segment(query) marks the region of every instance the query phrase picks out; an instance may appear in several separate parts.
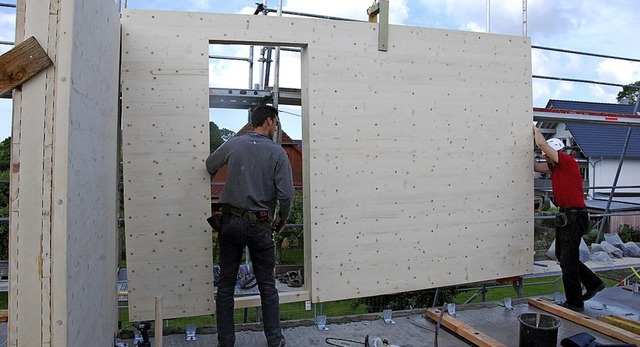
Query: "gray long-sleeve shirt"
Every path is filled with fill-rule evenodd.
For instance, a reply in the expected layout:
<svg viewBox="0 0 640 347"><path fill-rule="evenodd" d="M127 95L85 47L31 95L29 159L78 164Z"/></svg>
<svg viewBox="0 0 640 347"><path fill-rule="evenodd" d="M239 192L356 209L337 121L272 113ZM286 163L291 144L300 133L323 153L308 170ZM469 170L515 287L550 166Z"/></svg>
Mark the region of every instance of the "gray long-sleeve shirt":
<svg viewBox="0 0 640 347"><path fill-rule="evenodd" d="M227 204L249 211L269 210L269 221L273 221L277 201L280 201L279 215L284 221L288 219L293 201L294 191L291 167L286 153L282 147L266 136L252 132L245 135L234 137L228 140L206 159L206 169L212 175L225 164L228 164L228 174L226 182L220 197L220 203Z"/></svg>

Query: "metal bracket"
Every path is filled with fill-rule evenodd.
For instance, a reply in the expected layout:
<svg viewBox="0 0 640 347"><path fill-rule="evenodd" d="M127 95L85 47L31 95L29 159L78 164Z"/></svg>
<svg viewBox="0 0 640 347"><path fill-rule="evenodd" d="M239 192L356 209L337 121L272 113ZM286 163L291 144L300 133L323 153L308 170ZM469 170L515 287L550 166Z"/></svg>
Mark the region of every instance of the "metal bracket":
<svg viewBox="0 0 640 347"><path fill-rule="evenodd" d="M458 316L458 315L456 312L456 304L454 303L448 303L447 306L447 312L448 312L450 316L454 317L454 318Z"/></svg>
<svg viewBox="0 0 640 347"><path fill-rule="evenodd" d="M318 315L316 319L317 319L316 321L318 329L318 330L325 331L330 329L327 327L326 326L326 322L327 316L325 315Z"/></svg>
<svg viewBox="0 0 640 347"><path fill-rule="evenodd" d="M505 297L504 300L504 305L505 309L513 310L515 308L512 305L512 301L511 297Z"/></svg>
<svg viewBox="0 0 640 347"><path fill-rule="evenodd" d="M376 22L376 18L379 14L378 29L378 51L388 51L388 42L389 20L389 0L374 0L373 5L366 10L369 16L369 22Z"/></svg>
<svg viewBox="0 0 640 347"><path fill-rule="evenodd" d="M196 333L196 325L190 324L185 327L186 339L186 341L193 341L197 340Z"/></svg>
<svg viewBox="0 0 640 347"><path fill-rule="evenodd" d="M392 320L392 310L390 309L385 309L387 310L383 310L383 318L386 324L395 324L396 322Z"/></svg>

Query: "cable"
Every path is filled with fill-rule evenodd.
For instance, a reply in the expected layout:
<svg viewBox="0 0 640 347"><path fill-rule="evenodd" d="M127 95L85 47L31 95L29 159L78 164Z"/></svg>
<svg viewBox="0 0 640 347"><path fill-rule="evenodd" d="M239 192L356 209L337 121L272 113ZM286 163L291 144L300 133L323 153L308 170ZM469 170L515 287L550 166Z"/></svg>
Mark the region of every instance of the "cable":
<svg viewBox="0 0 640 347"><path fill-rule="evenodd" d="M417 323L411 320L408 322L413 325L417 327L422 328L430 332L436 333L435 332L437 331L433 330L432 330L425 326L420 325Z"/></svg>
<svg viewBox="0 0 640 347"><path fill-rule="evenodd" d="M299 117L301 117L301 115L299 114L294 113L282 110L278 110L279 113L284 113Z"/></svg>
<svg viewBox="0 0 640 347"><path fill-rule="evenodd" d="M368 342L367 344L368 339L368 335L367 334L364 344L362 342L351 340L339 338L327 337L325 340L326 343L333 346L347 347L352 346L351 343L354 343L358 345L356 346L364 346L368 347ZM334 340L338 342L342 342L343 343L338 344L328 341L330 340ZM350 343L348 344L344 344L344 342Z"/></svg>
<svg viewBox="0 0 640 347"><path fill-rule="evenodd" d="M434 347L438 347L438 332L441 325L441 324L445 310L446 306L447 308L447 303L445 302L441 310L439 318L436 326L434 340Z"/></svg>

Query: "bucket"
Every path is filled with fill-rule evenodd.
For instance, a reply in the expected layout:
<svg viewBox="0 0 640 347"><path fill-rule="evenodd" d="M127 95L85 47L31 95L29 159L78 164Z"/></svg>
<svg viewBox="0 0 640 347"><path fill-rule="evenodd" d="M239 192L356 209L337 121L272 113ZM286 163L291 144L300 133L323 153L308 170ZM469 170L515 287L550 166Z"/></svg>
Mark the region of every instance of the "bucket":
<svg viewBox="0 0 640 347"><path fill-rule="evenodd" d="M519 316L520 327L519 328L519 347L553 347L557 346L557 342L558 328L560 324L560 319L551 315L539 314L540 318L538 324L536 324L538 313L524 313Z"/></svg>

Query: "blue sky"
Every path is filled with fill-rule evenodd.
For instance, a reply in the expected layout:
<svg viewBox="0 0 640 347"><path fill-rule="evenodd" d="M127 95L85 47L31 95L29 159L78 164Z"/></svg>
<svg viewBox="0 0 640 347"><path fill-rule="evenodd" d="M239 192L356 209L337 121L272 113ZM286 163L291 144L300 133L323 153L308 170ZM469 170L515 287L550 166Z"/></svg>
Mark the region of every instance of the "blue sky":
<svg viewBox="0 0 640 347"><path fill-rule="evenodd" d="M640 46L636 30L640 16L640 3L636 0L527 0L527 33L533 45L636 59L640 59ZM490 4L489 31L496 34L523 35L523 0L390 0L390 20L391 24L483 32L487 32L487 5ZM640 80L640 63L601 58L589 57L533 49L532 59L533 75L539 75L627 84ZM543 107L549 99L559 99L596 102L616 102L615 97L620 88L589 84L533 79L533 107ZM257 0L127 0L127 8L253 14ZM366 10L373 0L283 0L283 10L363 20L367 19ZM248 63L226 60L212 60L210 71L211 77L210 85L216 87L246 88L248 84ZM295 53L283 53L280 83L281 87L300 87L300 68ZM212 110L211 118L221 127L236 131L246 122L246 111L232 112ZM301 120L299 108L281 107L281 116L284 130L293 138L301 138ZM15 41L15 8L0 7L0 41ZM11 100L2 99L0 103L0 140L10 135ZM247 47L211 47L211 54L229 56L248 57ZM276 9L278 1L269 0L266 6ZM12 46L0 45L0 53L7 51ZM2 3L16 3L11 0L6 0ZM256 50L256 59L260 56Z"/></svg>

